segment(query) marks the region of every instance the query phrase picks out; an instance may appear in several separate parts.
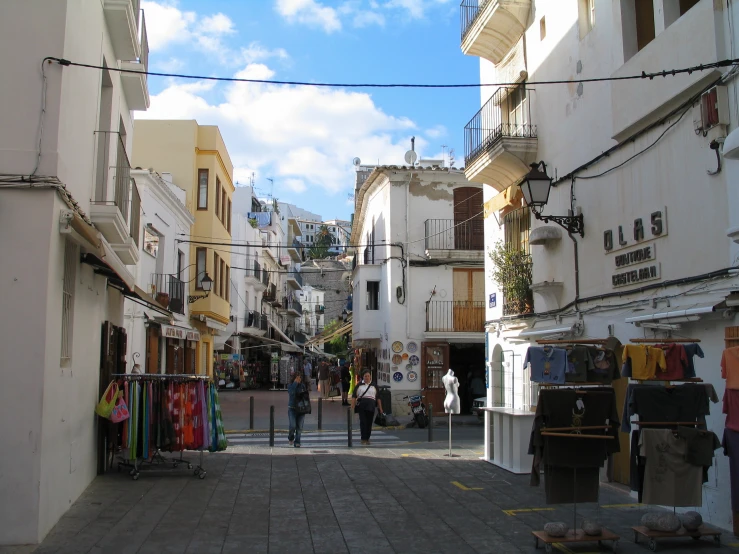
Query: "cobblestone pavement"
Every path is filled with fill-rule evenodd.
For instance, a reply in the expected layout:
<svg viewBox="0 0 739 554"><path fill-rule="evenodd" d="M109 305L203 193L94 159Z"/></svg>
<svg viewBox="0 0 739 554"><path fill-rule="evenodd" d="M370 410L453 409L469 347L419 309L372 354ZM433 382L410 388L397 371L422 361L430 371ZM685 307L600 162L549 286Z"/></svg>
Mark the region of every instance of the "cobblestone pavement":
<svg viewBox="0 0 739 554"><path fill-rule="evenodd" d="M540 530L547 521L573 521L573 506L546 506L543 488L529 487L529 476L515 476L480 460L479 441L466 441L453 447L459 457L448 459L445 442L363 447L311 448L236 446L223 453L205 455L206 479L198 479L184 466L169 472L143 472L136 482L123 470L97 478L36 550L37 554L64 553L303 553L497 553L537 552L531 530ZM603 485L600 506L585 504L577 506L578 524L584 516L596 518L621 537L618 552L649 552L644 544L635 545L631 526L637 524L645 510L615 486ZM707 539L697 541L681 539L660 542L659 549L665 552L730 552L738 549L727 544L718 549ZM598 552L597 542L583 545L555 545L555 552ZM728 531L723 536L724 543L739 543ZM0 552L30 552L34 549L5 549Z"/></svg>

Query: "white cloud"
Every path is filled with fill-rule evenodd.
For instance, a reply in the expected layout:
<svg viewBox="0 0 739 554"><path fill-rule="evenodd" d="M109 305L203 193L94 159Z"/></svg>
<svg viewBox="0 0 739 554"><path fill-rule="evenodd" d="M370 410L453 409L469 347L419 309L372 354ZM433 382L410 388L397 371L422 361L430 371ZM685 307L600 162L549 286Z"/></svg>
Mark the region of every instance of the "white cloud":
<svg viewBox="0 0 739 554"><path fill-rule="evenodd" d="M447 130L445 126L441 125L436 125L436 126L426 130L425 133L427 137L434 138L439 138L447 134Z"/></svg>
<svg viewBox="0 0 739 554"><path fill-rule="evenodd" d="M272 50L267 49L257 42L253 42L248 45L250 46L241 49L241 55L244 63L248 64L273 58L285 60L289 59L289 55L283 48L279 48Z"/></svg>
<svg viewBox="0 0 739 554"><path fill-rule="evenodd" d="M200 27L203 33L216 35L223 34L229 34L235 32L234 26L232 20L221 12L212 16L208 16L203 19L200 25Z"/></svg>
<svg viewBox="0 0 739 554"><path fill-rule="evenodd" d="M328 33L340 30L342 25L337 12L334 8L328 7L314 0L276 0L276 8L279 14L283 16L288 22L305 24L309 26L319 27Z"/></svg>
<svg viewBox="0 0 739 554"><path fill-rule="evenodd" d="M220 128L235 167L235 179L247 183L252 171L256 172L258 182L269 176L275 178L275 194L309 192L336 194L353 189L352 157L358 156L368 163L401 164L416 125L409 118L389 115L375 105L370 95L360 92L312 87L299 87L249 83L237 83L217 86L222 93L221 101L213 101L212 82L172 83L160 93L152 97L151 109L136 116L160 119L196 119L201 124L215 124ZM265 64L249 64L235 75L242 78L269 79L276 73ZM419 148L426 143L419 137L417 144Z"/></svg>
<svg viewBox="0 0 739 554"><path fill-rule="evenodd" d="M360 11L354 16L353 25L360 28L365 27L373 25L385 26L385 18L383 14L375 12L369 11Z"/></svg>
<svg viewBox="0 0 739 554"><path fill-rule="evenodd" d="M390 9L401 9L406 11L411 18L418 19L425 17L427 10L432 7L435 6L448 4L452 0L387 0L383 6Z"/></svg>

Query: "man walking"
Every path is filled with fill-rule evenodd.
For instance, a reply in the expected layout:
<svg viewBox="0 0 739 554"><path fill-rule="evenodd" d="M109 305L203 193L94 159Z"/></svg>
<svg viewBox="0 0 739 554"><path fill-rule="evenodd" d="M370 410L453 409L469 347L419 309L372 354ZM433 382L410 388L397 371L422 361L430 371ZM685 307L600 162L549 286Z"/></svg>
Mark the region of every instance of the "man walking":
<svg viewBox="0 0 739 554"><path fill-rule="evenodd" d="M307 390L311 390L311 385L312 365L309 359L306 357L303 370L304 372L304 376L303 383Z"/></svg>
<svg viewBox="0 0 739 554"><path fill-rule="evenodd" d="M328 364L325 362L321 362L319 369L318 376L322 396L325 400L329 398L329 376L330 376Z"/></svg>

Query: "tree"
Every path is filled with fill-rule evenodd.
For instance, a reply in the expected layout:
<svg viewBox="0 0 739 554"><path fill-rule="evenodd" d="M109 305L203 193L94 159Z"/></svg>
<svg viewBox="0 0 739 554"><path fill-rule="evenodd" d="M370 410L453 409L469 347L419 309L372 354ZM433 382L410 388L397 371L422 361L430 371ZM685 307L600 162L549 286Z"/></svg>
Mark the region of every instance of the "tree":
<svg viewBox="0 0 739 554"><path fill-rule="evenodd" d="M334 236L326 225L321 225L315 235L315 242L308 252L308 256L312 259L322 259L327 257L329 249L336 241Z"/></svg>
<svg viewBox="0 0 739 554"><path fill-rule="evenodd" d="M342 355L346 354L348 345L347 334L344 333L336 336L326 343L324 350L328 353L338 355ZM336 331L336 330L345 323L338 320L331 320L324 328L324 335L328 335Z"/></svg>

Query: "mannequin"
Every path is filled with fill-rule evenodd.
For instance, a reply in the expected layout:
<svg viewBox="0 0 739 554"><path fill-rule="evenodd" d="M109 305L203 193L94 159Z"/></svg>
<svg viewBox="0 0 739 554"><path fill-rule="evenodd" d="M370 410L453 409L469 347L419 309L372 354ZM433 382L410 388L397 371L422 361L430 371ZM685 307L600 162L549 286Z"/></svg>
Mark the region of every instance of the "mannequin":
<svg viewBox="0 0 739 554"><path fill-rule="evenodd" d="M453 370L449 369L447 374L442 377L442 381L446 391L446 394L444 402L444 409L447 414L460 414L460 399L458 393L459 384L458 379L454 374Z"/></svg>

